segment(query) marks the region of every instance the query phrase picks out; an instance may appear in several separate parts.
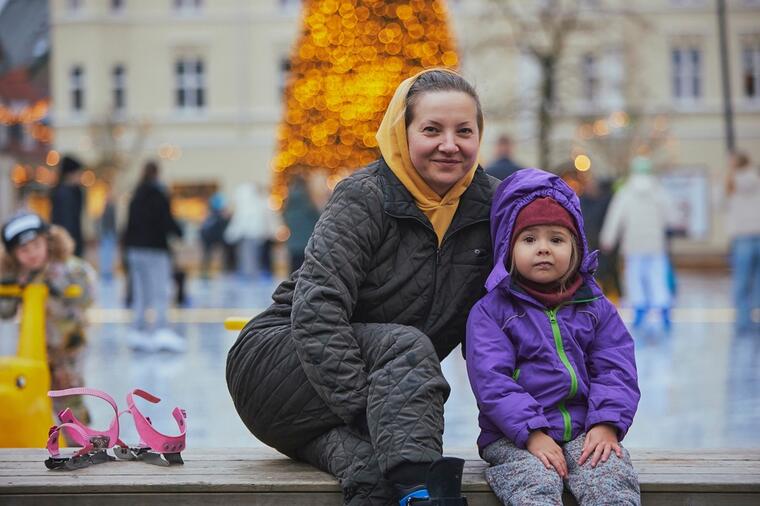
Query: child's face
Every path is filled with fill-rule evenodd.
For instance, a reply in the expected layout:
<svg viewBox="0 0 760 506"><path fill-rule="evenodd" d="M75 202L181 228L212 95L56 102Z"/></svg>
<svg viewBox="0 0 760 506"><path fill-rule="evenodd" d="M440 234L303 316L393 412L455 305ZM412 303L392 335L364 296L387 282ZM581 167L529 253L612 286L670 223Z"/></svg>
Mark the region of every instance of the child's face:
<svg viewBox="0 0 760 506"><path fill-rule="evenodd" d="M565 227L554 225L537 225L523 230L518 236L513 249L513 257L516 269L524 278L537 283L554 283L567 273L570 266L572 254L572 235Z"/></svg>
<svg viewBox="0 0 760 506"><path fill-rule="evenodd" d="M43 235L39 235L30 241L20 246L15 249L15 257L24 269L32 271L41 269L47 262L48 251L47 238Z"/></svg>

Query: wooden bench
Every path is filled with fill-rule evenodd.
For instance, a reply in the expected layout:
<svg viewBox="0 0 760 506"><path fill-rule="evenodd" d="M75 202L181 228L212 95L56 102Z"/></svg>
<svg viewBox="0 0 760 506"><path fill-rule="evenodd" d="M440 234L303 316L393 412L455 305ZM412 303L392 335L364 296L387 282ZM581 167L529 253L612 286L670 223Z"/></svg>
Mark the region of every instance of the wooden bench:
<svg viewBox="0 0 760 506"><path fill-rule="evenodd" d="M321 506L342 504L342 495L334 478L305 464L294 462L269 449L189 450L184 453L185 465L165 468L138 462L115 461L72 472L48 471L43 464L47 451L35 449L2 449L0 453L0 505L68 505L87 506L168 505L177 506L298 505ZM632 451L635 465L639 473L644 505L760 505L760 450L655 451L651 450ZM449 452L468 458L462 486L471 506L498 506L498 502L483 479L484 464L473 451ZM568 495L564 504L576 504Z"/></svg>

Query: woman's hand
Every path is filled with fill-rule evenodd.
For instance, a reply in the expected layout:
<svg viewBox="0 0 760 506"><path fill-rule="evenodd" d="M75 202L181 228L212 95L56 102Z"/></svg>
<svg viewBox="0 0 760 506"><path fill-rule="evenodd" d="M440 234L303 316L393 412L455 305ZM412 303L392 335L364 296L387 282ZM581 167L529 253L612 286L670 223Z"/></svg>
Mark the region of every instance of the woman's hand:
<svg viewBox="0 0 760 506"><path fill-rule="evenodd" d="M527 450L544 464L546 468L555 470L561 478L567 478L568 474L567 466L562 449L554 440L542 431L538 430L530 433L526 445Z"/></svg>
<svg viewBox="0 0 760 506"><path fill-rule="evenodd" d="M591 466L596 467L600 460L605 463L613 449L619 458L623 458L623 453L618 441L616 429L612 426L607 424L597 424L588 431L584 440L583 450L578 462L579 465L583 465L592 454Z"/></svg>

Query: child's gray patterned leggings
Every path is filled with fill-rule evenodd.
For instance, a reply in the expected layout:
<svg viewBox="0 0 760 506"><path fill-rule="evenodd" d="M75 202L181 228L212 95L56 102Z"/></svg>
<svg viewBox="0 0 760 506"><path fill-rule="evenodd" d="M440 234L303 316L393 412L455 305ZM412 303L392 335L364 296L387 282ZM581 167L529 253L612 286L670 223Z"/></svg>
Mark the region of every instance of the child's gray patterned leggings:
<svg viewBox="0 0 760 506"><path fill-rule="evenodd" d="M483 452L483 457L491 466L486 471L486 480L503 505L524 506L562 505L563 481L554 470L546 469L543 463L529 452L519 448L506 439L501 439L486 447ZM622 448L624 459L619 459L613 450L607 462L597 464L596 468L591 468L591 458L582 466L578 466L577 462L581 455L585 433L565 444L563 448L569 475L566 484L580 506L611 505L640 505L640 491L637 474L632 465L628 451Z"/></svg>

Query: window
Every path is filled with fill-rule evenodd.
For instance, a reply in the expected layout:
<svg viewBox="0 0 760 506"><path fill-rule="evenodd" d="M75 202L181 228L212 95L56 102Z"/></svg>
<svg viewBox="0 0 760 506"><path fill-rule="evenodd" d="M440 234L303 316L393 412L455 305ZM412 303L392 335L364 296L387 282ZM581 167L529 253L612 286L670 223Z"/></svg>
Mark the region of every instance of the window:
<svg viewBox="0 0 760 506"><path fill-rule="evenodd" d="M181 58L176 62L175 69L176 93L176 106L180 109L202 109L205 105L205 95L204 62L199 58Z"/></svg>
<svg viewBox="0 0 760 506"><path fill-rule="evenodd" d="M756 100L760 99L760 35L742 42L742 87L745 98Z"/></svg>
<svg viewBox="0 0 760 506"><path fill-rule="evenodd" d="M203 0L174 0L173 5L175 11L179 13L190 13L190 14L199 12L203 6Z"/></svg>
<svg viewBox="0 0 760 506"><path fill-rule="evenodd" d="M599 94L600 81L599 70L599 66L597 58L593 53L587 53L582 56L581 61L582 97L586 102L592 103L597 101Z"/></svg>
<svg viewBox="0 0 760 506"><path fill-rule="evenodd" d="M76 65L70 69L70 88L71 110L78 113L84 109L84 71L83 67L79 65Z"/></svg>
<svg viewBox="0 0 760 506"><path fill-rule="evenodd" d="M283 98L285 94L285 91L290 74L291 70L291 63L290 58L284 57L280 59L279 67L278 82L279 97Z"/></svg>
<svg viewBox="0 0 760 506"><path fill-rule="evenodd" d="M688 8L700 8L705 7L709 5L707 0L670 0L670 4L674 7L679 8L677 7Z"/></svg>
<svg viewBox="0 0 760 506"><path fill-rule="evenodd" d="M126 83L125 69L123 65L115 65L112 70L112 78L113 108L114 112L119 113L123 113L126 105L125 103Z"/></svg>
<svg viewBox="0 0 760 506"><path fill-rule="evenodd" d="M66 3L66 9L70 14L73 13L79 12L82 6L82 1L80 0L67 0Z"/></svg>
<svg viewBox="0 0 760 506"><path fill-rule="evenodd" d="M24 125L20 130L21 134L21 149L25 151L30 152L34 150L37 146L37 142L30 132L31 126Z"/></svg>
<svg viewBox="0 0 760 506"><path fill-rule="evenodd" d="M673 48L671 52L672 76L672 88L673 96L676 100L687 101L700 99L702 95L702 59L701 50L695 45L687 45Z"/></svg>

